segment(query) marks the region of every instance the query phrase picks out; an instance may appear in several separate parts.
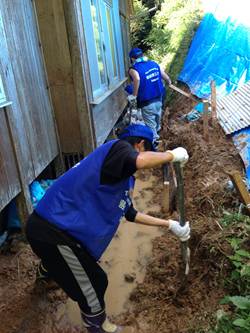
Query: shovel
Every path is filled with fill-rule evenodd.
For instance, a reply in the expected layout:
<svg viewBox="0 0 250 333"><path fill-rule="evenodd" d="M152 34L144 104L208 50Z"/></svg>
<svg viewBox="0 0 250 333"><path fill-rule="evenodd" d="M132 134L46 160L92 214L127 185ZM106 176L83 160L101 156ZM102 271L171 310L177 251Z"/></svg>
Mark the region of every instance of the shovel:
<svg viewBox="0 0 250 333"><path fill-rule="evenodd" d="M183 226L185 225L185 216L184 195L184 187L182 171L183 171L180 163L175 161L174 166L177 182L177 191L178 207L179 211L180 225ZM184 268L185 275L187 276L189 272L190 256L190 250L188 246L188 241L183 241L185 242L181 242L181 252Z"/></svg>
<svg viewBox="0 0 250 333"><path fill-rule="evenodd" d="M201 100L201 99L190 93L188 93L172 84L167 85L173 90L183 95L192 100L196 102L200 102Z"/></svg>

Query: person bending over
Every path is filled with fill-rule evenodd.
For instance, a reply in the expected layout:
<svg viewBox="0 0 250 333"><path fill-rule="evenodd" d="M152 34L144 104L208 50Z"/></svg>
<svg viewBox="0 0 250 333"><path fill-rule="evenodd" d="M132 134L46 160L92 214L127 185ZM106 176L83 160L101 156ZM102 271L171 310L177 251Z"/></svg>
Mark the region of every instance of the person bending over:
<svg viewBox="0 0 250 333"><path fill-rule="evenodd" d="M123 328L111 323L106 316L104 297L108 282L107 275L99 265L98 261L114 236L122 217L133 223L154 226L162 226L167 228L183 241L189 238L190 228L188 223L182 228L178 221L160 219L135 210L128 194L132 183L131 178L137 170L153 168L169 162L176 162L185 163L188 159L187 151L180 147L170 151L160 152L151 152L153 141L153 132L149 127L139 124L127 126L118 139L110 141L100 146L77 164L56 180L39 202L27 223L26 230L27 238L34 252L41 260L39 270L43 277L55 280L71 299L77 302L80 308L83 323L89 333L113 333L122 332Z"/></svg>

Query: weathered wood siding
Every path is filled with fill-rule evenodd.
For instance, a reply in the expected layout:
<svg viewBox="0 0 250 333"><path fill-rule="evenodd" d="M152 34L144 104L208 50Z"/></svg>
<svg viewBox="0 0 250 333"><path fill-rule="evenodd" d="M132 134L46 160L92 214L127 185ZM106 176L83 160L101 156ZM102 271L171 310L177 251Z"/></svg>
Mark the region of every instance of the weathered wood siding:
<svg viewBox="0 0 250 333"><path fill-rule="evenodd" d="M130 65L129 60L128 54L131 47L130 40L130 26L129 16L131 15L132 5L132 1L127 1L119 0L120 7L119 8L120 14L120 18L122 35L122 39L124 55L124 60L126 71L128 70Z"/></svg>
<svg viewBox="0 0 250 333"><path fill-rule="evenodd" d="M105 99L98 104L93 100L88 56L85 37L84 16L84 1L76 0L34 0L36 9L42 43L42 47L44 55L56 118L58 126L62 152L67 154L78 152L89 153L94 147L99 145L104 142L124 109L126 102L126 96L121 84L124 80L124 74L122 74L120 83L114 91L109 91ZM120 16L115 18L122 27L122 35L124 54L124 60L128 61L127 53L129 44L129 20L128 22L130 7L124 1L120 1ZM119 44L119 50L122 46L119 39ZM122 57L119 57L118 64ZM119 2L115 2L116 7Z"/></svg>
<svg viewBox="0 0 250 333"><path fill-rule="evenodd" d="M3 81L6 93L12 104L4 110L0 108L1 126L0 134L1 176L0 181L1 192L0 210L22 189L27 192L28 186L58 154L58 147L52 109L46 84L46 79L44 67L37 30L36 19L32 2L29 0L0 0L0 71Z"/></svg>
<svg viewBox="0 0 250 333"><path fill-rule="evenodd" d="M97 146L101 145L107 138L118 119L125 107L127 102L125 96L124 91L124 87L122 86L116 90L107 98L100 104L93 107L93 114L95 130L97 141Z"/></svg>
<svg viewBox="0 0 250 333"><path fill-rule="evenodd" d="M80 125L78 117L74 84L72 70L72 61L69 47L69 43L66 28L63 0L35 0L35 4L44 55L48 76L50 89L52 97L62 150L65 153L69 153L83 151L80 132Z"/></svg>
<svg viewBox="0 0 250 333"><path fill-rule="evenodd" d="M39 175L41 172L58 153L54 122L47 87L45 74L37 28L36 20L32 3L30 0L11 0L1 0L1 10L3 14L3 21L7 37L7 43L17 90L22 116L23 116L30 149L33 169L33 178Z"/></svg>
<svg viewBox="0 0 250 333"><path fill-rule="evenodd" d="M20 182L18 178L18 174L17 167L15 161L15 157L12 144L8 130L8 126L4 109L0 109L0 210L11 200L13 196L17 195L21 191L21 186Z"/></svg>

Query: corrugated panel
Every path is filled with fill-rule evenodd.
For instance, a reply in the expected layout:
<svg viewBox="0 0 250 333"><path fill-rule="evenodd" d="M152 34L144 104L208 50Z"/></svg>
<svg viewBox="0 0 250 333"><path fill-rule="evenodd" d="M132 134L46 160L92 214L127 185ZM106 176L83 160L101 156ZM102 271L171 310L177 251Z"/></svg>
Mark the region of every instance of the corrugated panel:
<svg viewBox="0 0 250 333"><path fill-rule="evenodd" d="M226 96L217 101L217 111L218 119L226 134L230 134L244 128L248 127L250 124L250 81L237 90L229 95Z"/></svg>

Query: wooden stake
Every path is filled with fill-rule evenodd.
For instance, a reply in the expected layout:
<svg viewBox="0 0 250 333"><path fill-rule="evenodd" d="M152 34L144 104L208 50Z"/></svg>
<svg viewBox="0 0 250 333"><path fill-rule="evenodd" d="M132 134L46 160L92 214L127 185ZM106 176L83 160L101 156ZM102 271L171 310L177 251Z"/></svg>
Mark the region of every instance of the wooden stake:
<svg viewBox="0 0 250 333"><path fill-rule="evenodd" d="M212 80L210 85L211 87L211 111L213 126L215 123L217 118L216 101L216 87L215 82L216 81Z"/></svg>
<svg viewBox="0 0 250 333"><path fill-rule="evenodd" d="M203 104L203 134L204 138L207 142L209 141L209 137L208 122L209 113L208 112L208 108L209 104L208 101L204 101Z"/></svg>
<svg viewBox="0 0 250 333"><path fill-rule="evenodd" d="M242 179L241 175L239 171L233 171L231 172L227 172L227 173L232 181L240 197L242 202L244 203L247 208L249 213L250 213L250 196L245 184Z"/></svg>

